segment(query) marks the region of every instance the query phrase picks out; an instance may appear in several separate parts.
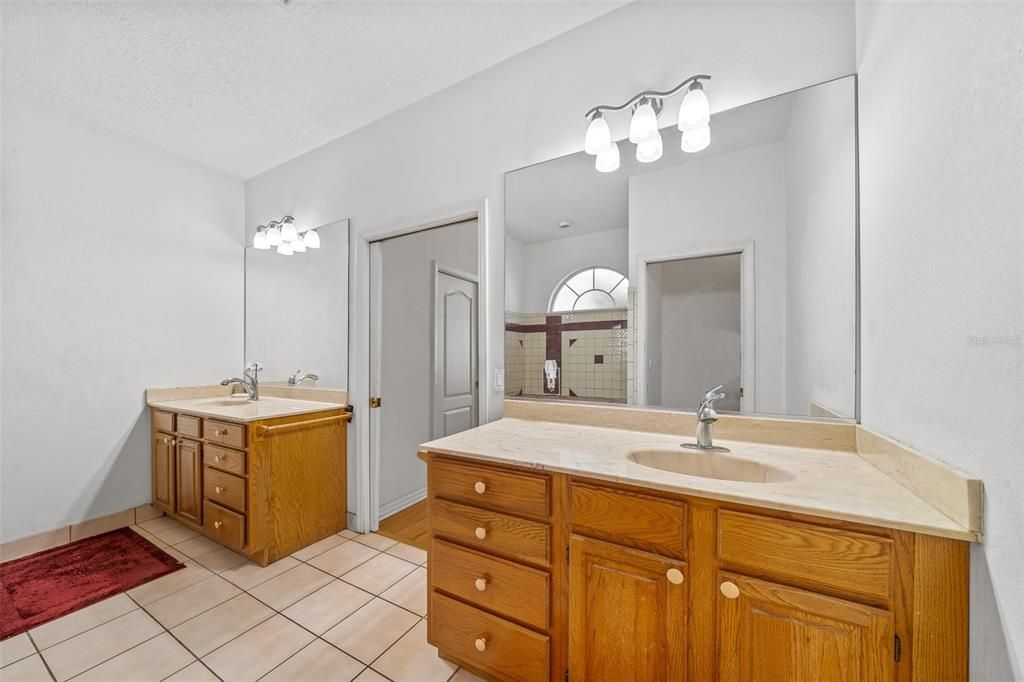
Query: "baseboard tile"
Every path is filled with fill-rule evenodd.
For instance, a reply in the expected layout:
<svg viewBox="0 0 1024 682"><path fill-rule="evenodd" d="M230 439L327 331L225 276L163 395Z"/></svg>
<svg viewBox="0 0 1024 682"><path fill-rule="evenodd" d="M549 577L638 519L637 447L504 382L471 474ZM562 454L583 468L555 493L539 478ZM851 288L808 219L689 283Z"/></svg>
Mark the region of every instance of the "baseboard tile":
<svg viewBox="0 0 1024 682"><path fill-rule="evenodd" d="M5 562L42 551L105 532L132 525L164 515L162 512L147 504L118 512L9 541L0 545L0 562Z"/></svg>

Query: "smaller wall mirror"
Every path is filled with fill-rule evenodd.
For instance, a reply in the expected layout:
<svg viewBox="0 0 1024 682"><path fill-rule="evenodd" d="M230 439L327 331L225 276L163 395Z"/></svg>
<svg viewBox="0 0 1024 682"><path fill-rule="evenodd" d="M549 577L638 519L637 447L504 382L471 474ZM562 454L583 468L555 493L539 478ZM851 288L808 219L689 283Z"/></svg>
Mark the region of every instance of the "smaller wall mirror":
<svg viewBox="0 0 1024 682"><path fill-rule="evenodd" d="M321 247L290 255L281 255L274 249L261 250L248 246L245 252L245 361L259 361L263 366L261 381L286 384L294 374L315 374L317 379L306 379L300 385L342 389L348 388L348 326L349 220L343 220L318 227Z"/></svg>

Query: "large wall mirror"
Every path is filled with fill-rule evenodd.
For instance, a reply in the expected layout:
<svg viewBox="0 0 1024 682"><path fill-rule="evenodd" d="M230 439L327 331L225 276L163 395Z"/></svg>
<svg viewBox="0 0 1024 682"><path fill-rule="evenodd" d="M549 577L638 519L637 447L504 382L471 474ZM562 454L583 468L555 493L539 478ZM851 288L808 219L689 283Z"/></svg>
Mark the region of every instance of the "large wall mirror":
<svg viewBox="0 0 1024 682"><path fill-rule="evenodd" d="M633 145L621 142L622 166L613 173L596 172L593 157L582 152L506 173L505 396L649 405L693 411L706 391L720 383L726 396L720 409L748 413L855 419L857 398L857 212L855 76L850 76L714 114L711 145L699 153L683 153L675 126L663 129L664 154L658 161L642 164L633 158Z"/></svg>
<svg viewBox="0 0 1024 682"><path fill-rule="evenodd" d="M263 250L247 247L245 253L245 360L262 362L261 381L286 383L295 375L314 374L317 379L306 378L300 385L342 389L348 389L348 333L349 221L343 220L318 227L321 247L290 255L281 255L273 248Z"/></svg>

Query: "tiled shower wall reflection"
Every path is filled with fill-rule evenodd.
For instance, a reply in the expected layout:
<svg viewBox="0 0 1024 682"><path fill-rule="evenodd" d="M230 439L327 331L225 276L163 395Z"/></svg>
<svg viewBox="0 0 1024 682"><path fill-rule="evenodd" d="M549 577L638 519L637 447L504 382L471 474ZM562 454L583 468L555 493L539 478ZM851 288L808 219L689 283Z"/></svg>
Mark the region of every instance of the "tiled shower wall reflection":
<svg viewBox="0 0 1024 682"><path fill-rule="evenodd" d="M565 313L506 313L505 354L506 394L512 396L537 397L554 396L621 403L626 401L628 325L626 312L623 308ZM546 359L556 359L560 372L555 389L545 390L544 364Z"/></svg>

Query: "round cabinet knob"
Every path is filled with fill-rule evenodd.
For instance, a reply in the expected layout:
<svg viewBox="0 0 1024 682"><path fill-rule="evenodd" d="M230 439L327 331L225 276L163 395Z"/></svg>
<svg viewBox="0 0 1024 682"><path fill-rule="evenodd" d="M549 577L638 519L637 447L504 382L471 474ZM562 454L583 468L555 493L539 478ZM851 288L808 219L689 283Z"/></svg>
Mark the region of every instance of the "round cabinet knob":
<svg viewBox="0 0 1024 682"><path fill-rule="evenodd" d="M221 456L219 455L215 455L214 457L214 461L218 463L222 462L221 461Z"/></svg>
<svg viewBox="0 0 1024 682"><path fill-rule="evenodd" d="M214 528L219 529L223 526L223 522L218 520L213 522Z"/></svg>
<svg viewBox="0 0 1024 682"><path fill-rule="evenodd" d="M475 535L478 539L483 540L486 538L487 532L485 528L481 527L477 527L475 530Z"/></svg>
<svg viewBox="0 0 1024 682"><path fill-rule="evenodd" d="M679 569L674 568L670 568L666 573L667 578L669 582L673 584L678 585L683 583L684 577L682 573Z"/></svg>
<svg viewBox="0 0 1024 682"><path fill-rule="evenodd" d="M171 445L175 445L176 443L176 439L171 439L169 444Z"/></svg>
<svg viewBox="0 0 1024 682"><path fill-rule="evenodd" d="M475 641L475 648L480 652L484 652L487 646L487 642L485 638L477 638Z"/></svg>
<svg viewBox="0 0 1024 682"><path fill-rule="evenodd" d="M476 493L481 494L485 494L487 487L485 483L481 481L477 481L474 485L474 489Z"/></svg>
<svg viewBox="0 0 1024 682"><path fill-rule="evenodd" d="M220 486L215 486L214 491L215 489L215 493L219 494L223 492L224 492L224 488Z"/></svg>
<svg viewBox="0 0 1024 682"><path fill-rule="evenodd" d="M481 592L485 592L487 585L487 580L484 578L477 578L474 582L476 589Z"/></svg>
<svg viewBox="0 0 1024 682"><path fill-rule="evenodd" d="M734 583L730 581L726 581L720 584L720 592L727 598L732 599L737 599L740 593L738 586Z"/></svg>
<svg viewBox="0 0 1024 682"><path fill-rule="evenodd" d="M165 445L170 443L171 442L170 439L166 438L163 438L162 441Z"/></svg>

